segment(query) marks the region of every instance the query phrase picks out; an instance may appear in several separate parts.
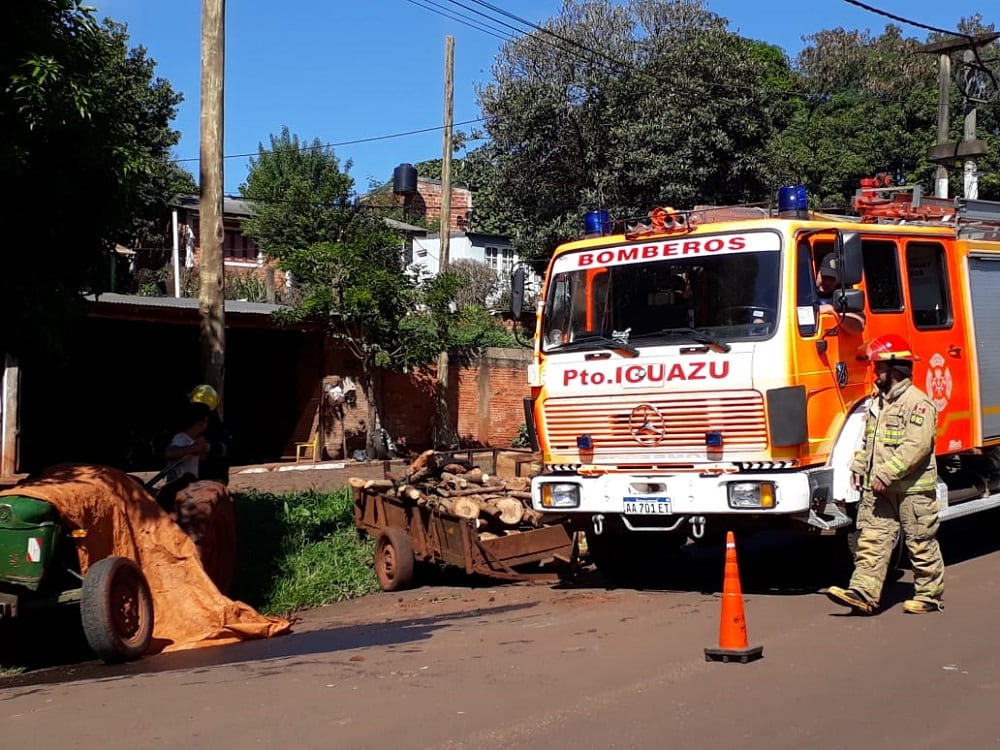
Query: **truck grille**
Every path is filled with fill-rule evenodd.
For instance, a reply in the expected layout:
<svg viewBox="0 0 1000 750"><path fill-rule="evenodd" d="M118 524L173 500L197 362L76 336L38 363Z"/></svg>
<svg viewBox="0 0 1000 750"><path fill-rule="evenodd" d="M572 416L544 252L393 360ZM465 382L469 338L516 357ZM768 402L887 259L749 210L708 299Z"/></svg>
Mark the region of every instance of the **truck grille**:
<svg viewBox="0 0 1000 750"><path fill-rule="evenodd" d="M669 398L651 394L632 396L622 394L613 398L578 397L568 398L549 398L544 405L545 421L551 448L556 451L576 451L577 437L585 434L590 436L597 451L634 449L638 451L705 452L707 432L721 432L726 453L764 451L767 445L767 429L762 395L756 391L730 391L711 395L672 393ZM643 421L642 413L652 414L649 420L657 433L646 433L647 445L637 442L630 429L630 421L634 425ZM663 416L661 421L652 410L640 409L644 404L653 407Z"/></svg>

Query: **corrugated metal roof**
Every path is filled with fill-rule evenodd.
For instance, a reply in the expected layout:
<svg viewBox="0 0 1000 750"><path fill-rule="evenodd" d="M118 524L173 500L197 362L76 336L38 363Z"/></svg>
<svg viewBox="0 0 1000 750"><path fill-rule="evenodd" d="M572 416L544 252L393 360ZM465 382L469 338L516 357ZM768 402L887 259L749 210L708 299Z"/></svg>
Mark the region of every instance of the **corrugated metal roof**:
<svg viewBox="0 0 1000 750"><path fill-rule="evenodd" d="M196 298L157 297L111 293L103 293L98 296L87 294L86 299L90 301L105 304L131 305L140 307L186 309L198 309L200 301ZM289 309L285 306L276 304L231 300L224 300L224 312L233 313L269 316L280 310Z"/></svg>
<svg viewBox="0 0 1000 750"><path fill-rule="evenodd" d="M253 216L253 211L251 202L240 198L227 196L223 200L223 211L225 215L247 217ZM193 212L198 212L200 207L200 198L197 196L181 196L178 200L177 206Z"/></svg>
<svg viewBox="0 0 1000 750"><path fill-rule="evenodd" d="M426 236L428 234L428 230L422 227L416 226L387 217L383 219L386 225L391 228L397 230Z"/></svg>

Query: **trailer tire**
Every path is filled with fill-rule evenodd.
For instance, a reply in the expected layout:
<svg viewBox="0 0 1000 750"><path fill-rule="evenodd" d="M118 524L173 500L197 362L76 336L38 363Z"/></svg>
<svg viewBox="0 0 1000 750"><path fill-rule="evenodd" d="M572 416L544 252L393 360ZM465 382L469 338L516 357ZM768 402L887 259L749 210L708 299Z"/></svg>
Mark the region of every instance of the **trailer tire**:
<svg viewBox="0 0 1000 750"><path fill-rule="evenodd" d="M83 580L80 605L81 619L86 640L98 658L109 664L120 663L139 658L147 649L152 637L154 618L152 598L147 581L136 563L125 557L107 557L90 566Z"/></svg>
<svg viewBox="0 0 1000 750"><path fill-rule="evenodd" d="M379 585L383 591L394 591L410 587L414 580L415 559L411 543L406 533L397 528L385 528L380 531L376 540L374 566Z"/></svg>

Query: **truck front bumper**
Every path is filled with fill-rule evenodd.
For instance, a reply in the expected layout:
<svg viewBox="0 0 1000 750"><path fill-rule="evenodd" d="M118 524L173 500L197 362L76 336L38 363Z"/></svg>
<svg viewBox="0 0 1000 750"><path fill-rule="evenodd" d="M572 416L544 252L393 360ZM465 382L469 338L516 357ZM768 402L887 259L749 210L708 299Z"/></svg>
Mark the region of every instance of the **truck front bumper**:
<svg viewBox="0 0 1000 750"><path fill-rule="evenodd" d="M543 512L590 515L621 515L626 522L631 517L642 518L647 527L651 519L660 518L663 524L653 524L661 529L675 528L682 520L724 515L746 515L791 517L822 529L836 528L850 522L839 514L832 500L833 468L823 466L803 470L747 472L705 475L694 473L660 474L631 474L621 473L586 476L572 473L540 475L532 479L532 507Z"/></svg>

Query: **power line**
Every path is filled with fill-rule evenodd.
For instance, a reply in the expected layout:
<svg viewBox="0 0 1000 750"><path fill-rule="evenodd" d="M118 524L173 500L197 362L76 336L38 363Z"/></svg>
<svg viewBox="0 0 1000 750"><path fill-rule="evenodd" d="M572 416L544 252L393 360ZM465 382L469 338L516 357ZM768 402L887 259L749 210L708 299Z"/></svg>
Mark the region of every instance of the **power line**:
<svg viewBox="0 0 1000 750"><path fill-rule="evenodd" d="M487 34L502 41L512 41L511 37L504 35L503 31L495 27L490 27L462 16L454 13L433 0L407 0L407 2L430 11L450 20L458 21L458 22Z"/></svg>
<svg viewBox="0 0 1000 750"><path fill-rule="evenodd" d="M442 130L444 126L435 126L426 128L399 133L370 137L339 142L335 142L305 146L299 146L300 151L320 150L324 149L393 139ZM233 154L225 155L223 159L247 158L273 152L273 149L261 149L251 153ZM199 157L169 159L169 161L175 163L199 161ZM453 124L459 126L482 122L484 118L475 118Z"/></svg>
<svg viewBox="0 0 1000 750"><path fill-rule="evenodd" d="M904 24L947 35L964 37L972 40L972 36L967 34L955 31L943 29L932 26L884 11L857 0L843 0L845 2L873 13L899 22Z"/></svg>

